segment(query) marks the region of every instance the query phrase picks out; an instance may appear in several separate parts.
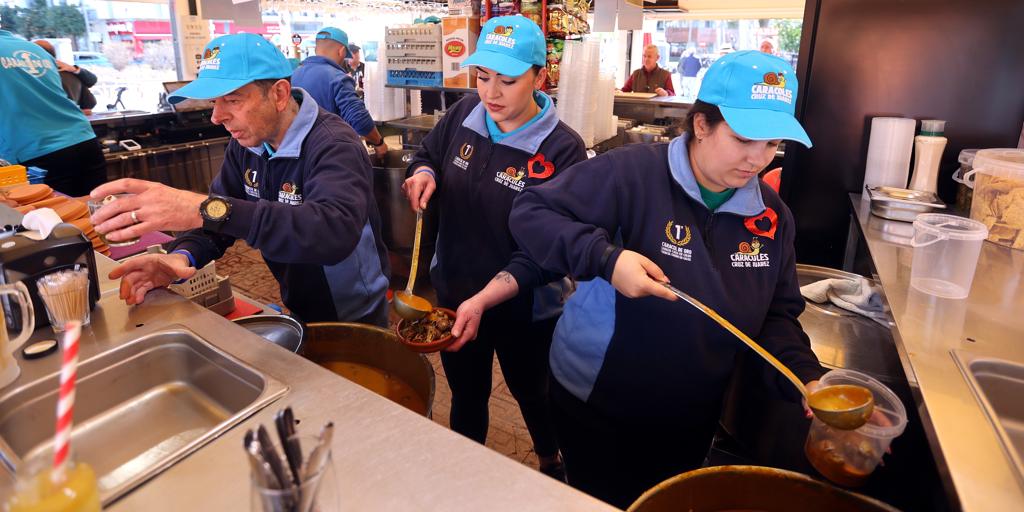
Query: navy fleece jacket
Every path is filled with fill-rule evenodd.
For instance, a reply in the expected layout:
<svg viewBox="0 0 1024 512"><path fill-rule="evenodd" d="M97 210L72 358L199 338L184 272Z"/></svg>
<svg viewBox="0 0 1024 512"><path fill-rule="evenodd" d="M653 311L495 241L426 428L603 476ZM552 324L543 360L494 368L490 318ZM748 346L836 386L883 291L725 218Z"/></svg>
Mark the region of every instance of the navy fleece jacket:
<svg viewBox="0 0 1024 512"><path fill-rule="evenodd" d="M233 139L228 143L222 168L211 184L211 193L233 198L231 215L218 234L198 229L187 232L169 244L168 250L183 249L192 253L198 269L220 256L239 238L258 250L279 283L284 304L304 321L353 321L368 315L386 301L388 257L380 235L381 221L372 193L372 170L366 150L350 127L338 117L319 108L305 91L293 87L293 95L300 103L300 109L280 146L272 155L264 148L245 148Z"/></svg>
<svg viewBox="0 0 1024 512"><path fill-rule="evenodd" d="M520 248L546 270L567 273L583 281L568 302L555 332L550 355L551 370L558 382L577 397L606 414L640 420L676 420L712 426L716 420L737 350L748 350L740 341L684 301L671 302L655 297L628 299L610 285L611 274L622 249L635 251L653 260L677 287L704 302L763 345L806 382L819 378L822 370L797 319L805 305L799 291L795 268L794 223L790 212L777 195L757 179L750 181L713 213L704 204L690 167L684 135L668 144L630 145L574 166L549 183L527 189L514 203L512 232ZM779 373L767 375L780 392L797 400L791 384Z"/></svg>
<svg viewBox="0 0 1024 512"><path fill-rule="evenodd" d="M509 216L513 200L523 191L549 180L563 170L586 158L585 147L579 135L559 120L550 98L545 95L537 97L546 105L538 119L494 143L487 128L485 110L477 95L469 95L453 105L441 121L425 138L408 169L410 174L422 166L430 167L435 175L437 190L431 201L440 209L439 229L431 275L441 306L454 308L482 289L500 271L507 271L516 279L520 292L519 296L503 305L503 309L523 308L518 318L546 319L560 314L564 298L556 286L541 287L565 275L545 273L519 251L508 226L519 221Z"/></svg>

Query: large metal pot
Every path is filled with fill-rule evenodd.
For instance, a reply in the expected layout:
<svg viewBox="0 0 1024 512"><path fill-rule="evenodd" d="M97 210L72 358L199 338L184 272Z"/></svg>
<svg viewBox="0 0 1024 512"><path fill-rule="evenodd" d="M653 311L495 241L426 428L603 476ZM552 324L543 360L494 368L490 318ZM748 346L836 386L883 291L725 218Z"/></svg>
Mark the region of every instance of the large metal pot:
<svg viewBox="0 0 1024 512"><path fill-rule="evenodd" d="M811 512L827 510L831 512L899 512L895 508L874 499L841 489L799 473L761 466L716 466L683 473L662 482L646 492L629 507L628 512L704 512L736 510L774 512Z"/></svg>
<svg viewBox="0 0 1024 512"><path fill-rule="evenodd" d="M411 262L411 255L415 231L415 214L411 209L401 186L406 178L406 170L415 151L411 150L390 150L382 160L372 155L374 183L374 194L382 219L382 234L386 246L399 261L393 270L397 275L407 275L407 269ZM425 213L421 244L420 265L424 270L432 259L437 232L437 221L436 208L430 206ZM426 276L427 272L421 272L419 276Z"/></svg>
<svg viewBox="0 0 1024 512"><path fill-rule="evenodd" d="M393 331L363 324L334 322L306 324L306 340L302 352L303 356L323 366L333 362L346 362L357 363L386 371L411 386L426 406L425 417L431 417L432 405L435 389L435 374L432 366L425 356L408 350L401 344Z"/></svg>

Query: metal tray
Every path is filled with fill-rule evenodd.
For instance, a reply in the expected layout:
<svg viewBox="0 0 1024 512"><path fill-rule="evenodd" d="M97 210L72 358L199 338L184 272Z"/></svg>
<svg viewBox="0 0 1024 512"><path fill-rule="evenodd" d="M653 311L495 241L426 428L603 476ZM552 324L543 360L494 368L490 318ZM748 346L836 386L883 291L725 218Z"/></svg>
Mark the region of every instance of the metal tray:
<svg viewBox="0 0 1024 512"><path fill-rule="evenodd" d="M944 209L947 207L934 193L914 190L889 187L866 187L871 202L869 211L874 215L886 219L912 223L918 215Z"/></svg>
<svg viewBox="0 0 1024 512"><path fill-rule="evenodd" d="M799 322L810 339L812 348L822 365L829 369L840 368L852 369L866 373L884 382L898 382L903 374L890 330L874 321L828 303L818 304L808 301L805 310L799 318ZM800 286L830 278L853 279L861 276L835 269L797 263L797 278Z"/></svg>

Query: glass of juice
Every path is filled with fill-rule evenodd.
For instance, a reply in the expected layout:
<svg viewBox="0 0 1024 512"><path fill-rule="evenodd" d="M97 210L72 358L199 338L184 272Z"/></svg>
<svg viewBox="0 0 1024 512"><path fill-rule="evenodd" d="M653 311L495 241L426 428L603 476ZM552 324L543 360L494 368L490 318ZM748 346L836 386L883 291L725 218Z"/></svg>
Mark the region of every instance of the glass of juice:
<svg viewBox="0 0 1024 512"><path fill-rule="evenodd" d="M93 214L104 206L124 197L132 196L134 194L117 194L115 195L109 195L100 200L89 200L87 204L91 215ZM101 241L110 247L124 247L136 244L139 240L139 237L135 237L131 239L122 241L109 241L104 234L101 234L97 231Z"/></svg>
<svg viewBox="0 0 1024 512"><path fill-rule="evenodd" d="M98 482L94 470L87 463L76 463L73 459L69 461L63 479L55 478L51 455L47 453L24 461L18 468L14 495L6 500L6 510L10 512L97 512L101 511Z"/></svg>

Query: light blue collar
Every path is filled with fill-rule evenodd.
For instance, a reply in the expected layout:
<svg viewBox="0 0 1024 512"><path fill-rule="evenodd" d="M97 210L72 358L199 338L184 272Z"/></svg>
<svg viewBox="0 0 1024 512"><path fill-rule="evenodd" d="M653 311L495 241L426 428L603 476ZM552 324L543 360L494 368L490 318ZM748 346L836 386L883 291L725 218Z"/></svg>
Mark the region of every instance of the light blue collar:
<svg viewBox="0 0 1024 512"><path fill-rule="evenodd" d="M536 115L521 126L510 132L502 132L490 114L485 109L485 122L492 141L498 143L507 138L517 133L526 129L538 120L542 118L551 105L550 100L539 91L534 94L534 98L536 102L541 108Z"/></svg>
<svg viewBox="0 0 1024 512"><path fill-rule="evenodd" d="M491 132L488 128L488 121L493 123L486 111L482 102L475 106L463 122L462 125L485 137L489 138L497 144L515 148L530 154L536 154L543 142L557 126L559 120L551 98L543 92L536 91L534 97L541 107L541 112L525 124L512 132L504 133L496 141L492 136Z"/></svg>
<svg viewBox="0 0 1024 512"><path fill-rule="evenodd" d="M669 142L668 154L669 166L672 177L692 199L706 207L700 193L699 187L689 161L687 145L689 134L685 133ZM721 205L715 212L730 213L745 217L757 215L765 211L765 205L762 198L758 179L754 178L742 187L737 189L731 198Z"/></svg>
<svg viewBox="0 0 1024 512"><path fill-rule="evenodd" d="M299 104L299 111L287 130L280 146L276 151L271 151L268 144L262 144L256 147L247 147L248 150L258 155L268 154L270 159L281 158L299 158L302 144L310 131L317 117L319 108L314 99L304 90L297 87L292 87L292 95Z"/></svg>

